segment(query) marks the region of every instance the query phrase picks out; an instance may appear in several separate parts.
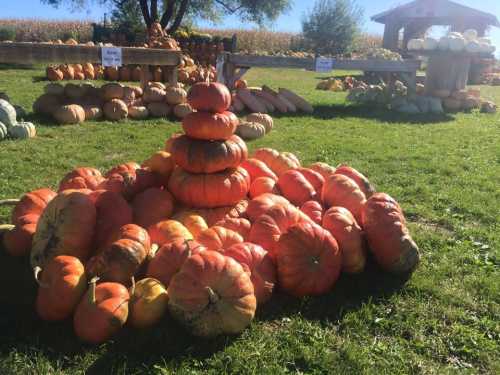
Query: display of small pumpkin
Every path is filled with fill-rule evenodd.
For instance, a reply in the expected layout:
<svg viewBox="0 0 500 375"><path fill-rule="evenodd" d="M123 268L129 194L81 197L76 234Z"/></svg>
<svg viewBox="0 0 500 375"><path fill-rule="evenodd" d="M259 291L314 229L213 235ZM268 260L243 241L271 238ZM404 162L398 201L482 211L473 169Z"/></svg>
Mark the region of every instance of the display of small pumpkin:
<svg viewBox="0 0 500 375"><path fill-rule="evenodd" d="M211 337L223 334L237 334L244 330L254 318L256 307L256 299L252 282L249 276L238 262L231 258L214 251L205 251L188 258L180 270L173 278L168 288L169 302L169 310L174 318L184 325L196 336Z"/></svg>
<svg viewBox="0 0 500 375"><path fill-rule="evenodd" d="M175 166L175 162L173 157L172 157L171 153L164 151L158 151L153 154L146 160L142 164L142 168L147 168L151 171L156 173L160 175L165 184L168 183L168 180Z"/></svg>
<svg viewBox="0 0 500 375"><path fill-rule="evenodd" d="M168 299L168 295L165 287L160 281L153 278L145 278L137 282L134 281L130 290L129 313L128 320L133 327L140 328L150 327L158 322L163 316L167 309Z"/></svg>
<svg viewBox="0 0 500 375"><path fill-rule="evenodd" d="M252 198L258 197L258 196L266 193L270 193L278 195L280 194L280 191L276 181L269 177L259 177L252 182L250 187L249 196Z"/></svg>
<svg viewBox="0 0 500 375"><path fill-rule="evenodd" d="M242 138L246 140L252 140L262 138L266 134L266 130L265 126L259 123L255 122L241 122L236 129L236 134Z"/></svg>

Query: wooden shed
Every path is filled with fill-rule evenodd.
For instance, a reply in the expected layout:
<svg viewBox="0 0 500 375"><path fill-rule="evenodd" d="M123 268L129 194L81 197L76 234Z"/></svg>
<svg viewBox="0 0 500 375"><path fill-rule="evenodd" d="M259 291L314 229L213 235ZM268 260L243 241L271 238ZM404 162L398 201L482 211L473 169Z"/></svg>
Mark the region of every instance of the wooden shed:
<svg viewBox="0 0 500 375"><path fill-rule="evenodd" d="M486 29L490 26L500 27L500 23L495 15L465 6L449 0L416 0L406 4L392 9L376 15L371 18L374 21L385 25L383 41L383 47L392 50L396 51L401 49L405 50L409 40L413 38L422 37L429 28L433 26L450 26L452 31L462 32L468 29L477 29L479 36L484 36ZM400 33L403 29L403 34L402 49L400 46Z"/></svg>

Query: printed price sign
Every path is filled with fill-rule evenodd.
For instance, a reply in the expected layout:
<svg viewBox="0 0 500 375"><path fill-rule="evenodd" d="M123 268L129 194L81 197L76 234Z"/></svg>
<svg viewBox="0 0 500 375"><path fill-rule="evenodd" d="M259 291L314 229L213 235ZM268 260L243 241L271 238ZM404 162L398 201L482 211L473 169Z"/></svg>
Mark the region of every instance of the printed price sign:
<svg viewBox="0 0 500 375"><path fill-rule="evenodd" d="M317 57L315 63L315 71L318 72L328 72L332 71L333 67L334 59L331 58Z"/></svg>
<svg viewBox="0 0 500 375"><path fill-rule="evenodd" d="M103 47L101 48L102 56L102 66L107 67L119 67L123 65L122 62L122 49L117 47Z"/></svg>

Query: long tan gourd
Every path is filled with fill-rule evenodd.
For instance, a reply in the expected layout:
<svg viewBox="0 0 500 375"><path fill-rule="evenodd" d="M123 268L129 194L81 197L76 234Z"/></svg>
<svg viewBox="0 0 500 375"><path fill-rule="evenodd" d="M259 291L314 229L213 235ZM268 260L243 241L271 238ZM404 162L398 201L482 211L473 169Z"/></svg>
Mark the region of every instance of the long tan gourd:
<svg viewBox="0 0 500 375"><path fill-rule="evenodd" d="M263 98L269 102L274 106L276 110L282 113L287 113L288 109L285 103L280 100L275 96L266 91L262 90L260 90L255 92L255 93L259 98Z"/></svg>
<svg viewBox="0 0 500 375"><path fill-rule="evenodd" d="M298 108L303 111L307 113L312 113L314 110L311 104L309 103L303 98L296 94L290 90L284 88L280 88L279 93L290 101Z"/></svg>
<svg viewBox="0 0 500 375"><path fill-rule="evenodd" d="M271 102L268 101L264 98L257 95L255 91L252 91L252 93L256 99L262 103L266 108L268 111L269 112L273 112L276 110L274 106Z"/></svg>
<svg viewBox="0 0 500 375"><path fill-rule="evenodd" d="M294 103L293 103L285 97L283 95L279 94L278 95L277 97L286 104L287 107L289 112L293 112L293 113L297 112L297 108Z"/></svg>
<svg viewBox="0 0 500 375"><path fill-rule="evenodd" d="M296 112L297 108L290 101L285 98L284 98L275 91L269 87L263 84L262 88L262 92L269 94L282 104L282 106L286 107L288 113L289 112Z"/></svg>
<svg viewBox="0 0 500 375"><path fill-rule="evenodd" d="M247 107L252 111L255 112L266 113L268 112L266 107L259 101L252 94L249 89L238 89L237 91L237 95L239 98L245 105Z"/></svg>

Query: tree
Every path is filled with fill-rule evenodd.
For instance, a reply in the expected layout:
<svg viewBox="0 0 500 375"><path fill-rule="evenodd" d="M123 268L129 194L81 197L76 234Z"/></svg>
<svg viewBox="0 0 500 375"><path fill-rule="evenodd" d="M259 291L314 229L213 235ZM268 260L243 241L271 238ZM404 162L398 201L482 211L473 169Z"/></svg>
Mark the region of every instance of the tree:
<svg viewBox="0 0 500 375"><path fill-rule="evenodd" d="M280 14L289 9L291 0L136 0L139 5L145 24L149 27L153 22L160 22L163 27L170 33L175 32L181 24L185 16L189 15L193 17L211 20L218 20L221 16L235 14L244 20L256 23L262 25L277 18ZM127 0L40 0L44 3L52 5L56 7L64 3L75 8L81 8L89 6L93 3L108 4L116 8L121 8L131 1Z"/></svg>
<svg viewBox="0 0 500 375"><path fill-rule="evenodd" d="M303 33L305 38L311 43L316 53L323 54L343 54L350 51L359 29L363 14L362 9L358 7L354 0L317 0L311 12L305 16L302 22Z"/></svg>

